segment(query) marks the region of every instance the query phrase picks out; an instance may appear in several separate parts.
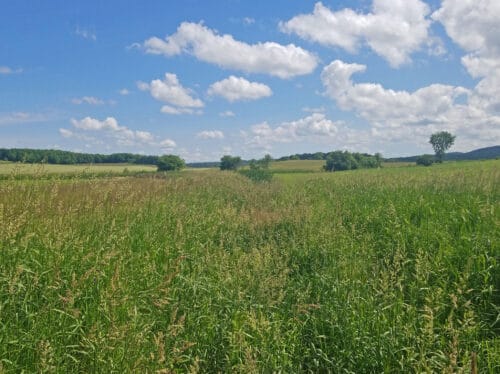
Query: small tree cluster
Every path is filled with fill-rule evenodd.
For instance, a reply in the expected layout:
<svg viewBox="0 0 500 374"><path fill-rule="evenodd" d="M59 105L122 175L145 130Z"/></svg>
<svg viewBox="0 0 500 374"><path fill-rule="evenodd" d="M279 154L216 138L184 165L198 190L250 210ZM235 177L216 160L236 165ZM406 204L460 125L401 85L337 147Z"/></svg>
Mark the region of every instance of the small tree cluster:
<svg viewBox="0 0 500 374"><path fill-rule="evenodd" d="M220 170L236 170L240 164L241 163L241 159L239 156L235 156L225 155L221 158L220 165Z"/></svg>
<svg viewBox="0 0 500 374"><path fill-rule="evenodd" d="M324 168L327 171L338 171L351 170L363 168L377 168L381 166L382 160L382 156L379 154L373 155L357 153L351 153L347 151L336 151L328 154Z"/></svg>
<svg viewBox="0 0 500 374"><path fill-rule="evenodd" d="M185 167L185 161L178 156L174 155L165 155L160 157L159 156L157 167L158 167L157 171L176 171L180 170Z"/></svg>
<svg viewBox="0 0 500 374"><path fill-rule="evenodd" d="M273 158L267 153L262 159L258 160L251 160L249 164L249 169L243 170L242 169L241 173L250 179L256 182L262 182L266 181L268 182L272 180L272 173L269 169L269 165Z"/></svg>
<svg viewBox="0 0 500 374"><path fill-rule="evenodd" d="M421 155L423 156L419 156L416 160L416 164L418 165L425 166L431 166L434 162L434 157L431 155Z"/></svg>

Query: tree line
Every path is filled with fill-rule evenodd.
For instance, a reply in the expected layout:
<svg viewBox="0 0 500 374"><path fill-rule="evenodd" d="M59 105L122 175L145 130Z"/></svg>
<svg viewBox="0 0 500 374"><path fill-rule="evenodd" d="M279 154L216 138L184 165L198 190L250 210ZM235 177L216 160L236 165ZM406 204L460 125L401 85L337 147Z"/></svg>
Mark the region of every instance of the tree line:
<svg viewBox="0 0 500 374"><path fill-rule="evenodd" d="M158 165L159 160L159 156L133 154L129 153L116 153L107 155L103 154L95 154L71 152L72 151L52 150L28 149L20 148L6 149L0 148L0 160L7 161L29 163L67 164L82 164L117 163L143 164L148 165Z"/></svg>
<svg viewBox="0 0 500 374"><path fill-rule="evenodd" d="M307 153L295 154L287 156L284 156L280 158L276 159L276 161L300 160L326 160L332 157L342 151L332 151L330 152L321 152ZM345 151L359 159L366 157L373 157L375 156L365 153L352 153ZM382 160L382 155L378 153L375 155L378 159Z"/></svg>

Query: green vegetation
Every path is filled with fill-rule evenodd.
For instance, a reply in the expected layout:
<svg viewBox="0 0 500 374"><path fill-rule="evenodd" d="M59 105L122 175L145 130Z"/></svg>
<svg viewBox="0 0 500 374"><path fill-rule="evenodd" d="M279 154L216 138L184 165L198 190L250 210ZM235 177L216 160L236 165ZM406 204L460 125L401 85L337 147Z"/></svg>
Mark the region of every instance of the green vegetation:
<svg viewBox="0 0 500 374"><path fill-rule="evenodd" d="M141 155L126 153L119 153L107 155L99 154L78 153L74 152L58 150L20 149L4 149L0 148L0 160L15 162L32 163L61 164L65 165L82 164L117 163L143 164L148 165L156 165L158 161L158 156Z"/></svg>
<svg viewBox="0 0 500 374"><path fill-rule="evenodd" d="M268 153L265 157L259 160L251 160L249 164L247 169L240 170L241 174L247 177L255 182L269 182L272 180L273 174L269 168L272 158Z"/></svg>
<svg viewBox="0 0 500 374"><path fill-rule="evenodd" d="M158 167L158 171L178 171L184 168L185 167L185 163L183 159L182 160L179 156L173 155L165 155L160 157L159 157L157 165Z"/></svg>
<svg viewBox="0 0 500 374"><path fill-rule="evenodd" d="M308 153L296 154L279 158L278 161L301 160L326 160L337 157L342 154L346 157L351 156L355 158L360 162L364 157L369 159L374 157L379 163L382 161L382 154L377 154L373 156L368 154L354 153L338 151L333 151L331 152L322 152Z"/></svg>
<svg viewBox="0 0 500 374"><path fill-rule="evenodd" d="M373 156L368 154L355 153L351 153L347 151L335 151L328 154L324 168L327 171L339 171L352 170L366 168L377 168L381 166L382 162L382 158L380 154L377 154Z"/></svg>
<svg viewBox="0 0 500 374"><path fill-rule="evenodd" d="M423 156L419 156L416 160L416 164L418 165L425 166L431 166L434 162L434 157L431 155L421 155Z"/></svg>
<svg viewBox="0 0 500 374"><path fill-rule="evenodd" d="M435 152L436 158L436 162L442 163L444 158L445 153L454 143L456 137L450 133L446 131L441 131L431 135L429 142L432 146Z"/></svg>
<svg viewBox="0 0 500 374"><path fill-rule="evenodd" d="M239 165L240 165L242 160L239 156L235 156L225 155L221 158L220 163L220 170L236 170Z"/></svg>
<svg viewBox="0 0 500 374"><path fill-rule="evenodd" d="M149 165L121 164L91 164L69 165L34 164L13 163L9 162L2 162L0 165L0 179L11 178L38 178L47 176L52 177L59 175L73 176L92 175L103 175L130 174L145 172L152 172L157 170L156 166Z"/></svg>
<svg viewBox="0 0 500 374"><path fill-rule="evenodd" d="M441 163L431 168L406 167L358 170L341 173L281 173L269 183L255 183L237 173L225 173L214 170L87 180L0 180L0 372L194 372L287 373L310 372L469 372L474 352L480 373L500 372L500 248L499 211L500 161Z"/></svg>
<svg viewBox="0 0 500 374"><path fill-rule="evenodd" d="M446 154L446 161L482 160L495 159L500 159L500 146L492 146L490 147L482 148L478 149L468 152L463 153L461 152L450 152ZM401 157L385 159L386 165L387 163L402 162L412 162L414 163L419 156L411 156L409 157Z"/></svg>
<svg viewBox="0 0 500 374"><path fill-rule="evenodd" d="M322 171L325 164L325 160L288 160L286 161L274 161L270 163L270 170L275 174L280 173L309 173L318 172Z"/></svg>

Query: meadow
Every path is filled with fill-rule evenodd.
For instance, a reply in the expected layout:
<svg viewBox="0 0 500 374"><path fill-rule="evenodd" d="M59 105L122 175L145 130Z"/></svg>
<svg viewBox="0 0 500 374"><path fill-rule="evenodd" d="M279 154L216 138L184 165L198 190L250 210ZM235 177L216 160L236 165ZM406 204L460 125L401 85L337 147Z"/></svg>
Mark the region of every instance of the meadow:
<svg viewBox="0 0 500 374"><path fill-rule="evenodd" d="M106 174L110 175L156 171L156 166L150 165L118 164L85 164L69 165L47 164L29 164L9 162L0 162L0 178L5 179L11 177L26 178L51 176L64 174L65 176L77 175L81 176L86 175L101 175Z"/></svg>
<svg viewBox="0 0 500 374"><path fill-rule="evenodd" d="M500 373L500 161L450 163L428 167L399 167L330 173L305 171L302 166L273 163L271 169L281 168L270 183L255 183L237 173L212 170L100 178L0 179L0 373L29 372L182 373L230 372L245 373L278 372L286 373L309 372L375 373L470 372L475 365L481 373Z"/></svg>

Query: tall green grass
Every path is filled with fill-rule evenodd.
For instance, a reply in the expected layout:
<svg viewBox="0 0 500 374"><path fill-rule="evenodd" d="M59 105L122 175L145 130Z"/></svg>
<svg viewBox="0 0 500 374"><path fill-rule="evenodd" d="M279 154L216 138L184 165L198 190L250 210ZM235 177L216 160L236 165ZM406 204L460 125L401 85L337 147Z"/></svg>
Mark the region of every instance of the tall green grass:
<svg viewBox="0 0 500 374"><path fill-rule="evenodd" d="M67 165L45 164L34 164L5 162L0 162L0 179L16 178L21 179L48 177L55 177L58 175L72 176L85 175L95 175L106 174L110 175L140 173L141 172L152 172L156 171L157 167L153 165L119 164L87 164Z"/></svg>
<svg viewBox="0 0 500 374"><path fill-rule="evenodd" d="M282 175L271 183L257 184L236 173L222 172L185 173L159 178L151 176L109 179L0 181L0 372L244 372L469 372L474 353L480 372L495 373L500 370L499 162L493 161L431 167L364 170L354 172Z"/></svg>

